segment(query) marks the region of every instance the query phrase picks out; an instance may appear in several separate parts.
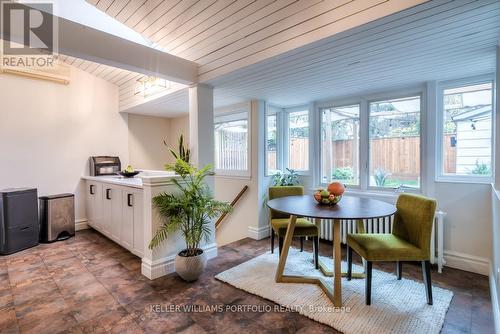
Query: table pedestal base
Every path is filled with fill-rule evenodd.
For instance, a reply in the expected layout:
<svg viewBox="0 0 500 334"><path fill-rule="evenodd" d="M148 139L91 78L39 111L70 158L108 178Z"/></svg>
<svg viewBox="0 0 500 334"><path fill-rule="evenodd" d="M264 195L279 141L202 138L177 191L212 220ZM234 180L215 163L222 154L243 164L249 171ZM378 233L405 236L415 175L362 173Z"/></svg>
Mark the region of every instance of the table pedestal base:
<svg viewBox="0 0 500 334"><path fill-rule="evenodd" d="M278 283L297 283L316 284L320 286L336 307L342 307L341 284L341 259L340 236L340 221L336 220L334 222L333 256L336 261L334 261L334 271L332 272L333 280L333 291L328 287L323 278L304 276L298 276L284 275L284 272L286 261L291 244L295 228L297 217L292 214L285 237L283 246L276 273L275 280Z"/></svg>

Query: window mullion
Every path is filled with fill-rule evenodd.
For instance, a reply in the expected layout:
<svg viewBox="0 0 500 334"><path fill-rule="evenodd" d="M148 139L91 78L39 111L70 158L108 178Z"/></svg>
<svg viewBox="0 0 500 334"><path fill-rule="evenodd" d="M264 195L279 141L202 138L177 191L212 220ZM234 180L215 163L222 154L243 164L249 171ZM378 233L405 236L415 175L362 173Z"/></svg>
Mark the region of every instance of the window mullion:
<svg viewBox="0 0 500 334"><path fill-rule="evenodd" d="M369 179L369 120L369 109L368 104L366 100L362 100L360 104L360 140L359 157L360 165L359 163L360 175L360 189L364 190L368 189Z"/></svg>

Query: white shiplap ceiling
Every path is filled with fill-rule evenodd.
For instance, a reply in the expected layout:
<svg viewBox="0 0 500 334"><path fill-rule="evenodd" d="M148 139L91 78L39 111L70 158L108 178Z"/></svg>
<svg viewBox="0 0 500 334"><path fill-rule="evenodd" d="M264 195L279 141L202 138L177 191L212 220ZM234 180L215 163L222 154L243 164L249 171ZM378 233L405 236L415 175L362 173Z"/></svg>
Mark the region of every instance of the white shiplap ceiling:
<svg viewBox="0 0 500 334"><path fill-rule="evenodd" d="M202 82L230 72L236 69L255 63L359 25L385 16L427 1L428 0L181 0L170 1L154 0L85 0L112 17L133 29L168 53L199 63L199 78Z"/></svg>
<svg viewBox="0 0 500 334"><path fill-rule="evenodd" d="M431 1L308 45L209 81L215 88L216 105L221 106L250 99L259 98L278 105L287 106L384 90L396 87L420 84L429 80L445 80L495 72L495 50L500 37L500 0L466 0L446 1Z"/></svg>
<svg viewBox="0 0 500 334"><path fill-rule="evenodd" d="M311 102L385 90L396 87L416 85L429 80L444 80L470 76L495 71L495 46L500 38L500 0L433 0L280 54L213 78L204 75L203 68L211 68L213 54L231 50L236 45L248 42L248 37L254 34L255 15L266 13L269 17L281 11L276 8L288 8L302 1L241 0L233 1L205 0L201 1L117 0L87 1L156 42L167 51L201 63L200 80L215 86L215 106L219 107L251 99L264 99L271 103L284 106L303 104ZM129 109L134 112L156 115L161 115L164 110L171 110L172 114L187 112L187 90L180 90L170 96L148 102L143 109L136 107ZM271 24L275 32L282 31L275 25ZM226 46L217 48L219 39ZM240 39L231 40L232 33ZM320 1L311 0L309 4L316 4Z"/></svg>

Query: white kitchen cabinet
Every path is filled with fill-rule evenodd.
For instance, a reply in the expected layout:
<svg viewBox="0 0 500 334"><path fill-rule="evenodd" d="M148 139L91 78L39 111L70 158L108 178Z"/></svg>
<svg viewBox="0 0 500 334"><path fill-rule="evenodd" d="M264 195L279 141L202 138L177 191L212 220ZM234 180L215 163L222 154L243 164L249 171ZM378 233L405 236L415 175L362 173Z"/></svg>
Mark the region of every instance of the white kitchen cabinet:
<svg viewBox="0 0 500 334"><path fill-rule="evenodd" d="M142 216L143 212L142 207L143 206L142 199L142 191L140 191L129 189L124 189L123 196L123 222L121 226L121 241L124 247L130 250L135 254L142 257L144 250L144 243L143 220Z"/></svg>
<svg viewBox="0 0 500 334"><path fill-rule="evenodd" d="M102 214L102 184L98 182L86 181L86 195L87 217L87 223L92 227L98 230L101 230Z"/></svg>
<svg viewBox="0 0 500 334"><path fill-rule="evenodd" d="M142 189L138 188L118 185L102 182L87 180L86 184L87 192L87 219L89 225L141 258L144 253L143 200Z"/></svg>

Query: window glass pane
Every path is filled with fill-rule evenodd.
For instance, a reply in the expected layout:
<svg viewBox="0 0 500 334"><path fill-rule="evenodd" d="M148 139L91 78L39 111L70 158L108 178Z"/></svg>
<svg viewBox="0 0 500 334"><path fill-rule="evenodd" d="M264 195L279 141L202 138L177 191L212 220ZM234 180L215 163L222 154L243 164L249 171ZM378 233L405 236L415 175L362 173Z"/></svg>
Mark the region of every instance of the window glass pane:
<svg viewBox="0 0 500 334"><path fill-rule="evenodd" d="M349 185L359 185L359 121L360 105L350 105L341 107L329 108L322 109L321 155L322 159L321 164L321 175L323 183L330 183L333 179Z"/></svg>
<svg viewBox="0 0 500 334"><path fill-rule="evenodd" d="M448 89L444 90L443 99L443 163L442 170L444 174L486 176L491 176L492 132L492 83L486 83L477 85Z"/></svg>
<svg viewBox="0 0 500 334"><path fill-rule="evenodd" d="M288 117L289 125L289 156L288 167L295 170L309 170L309 113L306 109L306 111L290 112Z"/></svg>
<svg viewBox="0 0 500 334"><path fill-rule="evenodd" d="M248 170L248 119L239 120L217 123L215 125L215 168L220 170L244 171Z"/></svg>
<svg viewBox="0 0 500 334"><path fill-rule="evenodd" d="M267 168L268 172L271 172L277 170L277 114L267 115L267 122L266 145L266 150Z"/></svg>
<svg viewBox="0 0 500 334"><path fill-rule="evenodd" d="M420 187L420 96L380 101L370 103L369 128L370 164L369 168L370 178L370 186L396 188L401 186L414 187Z"/></svg>

